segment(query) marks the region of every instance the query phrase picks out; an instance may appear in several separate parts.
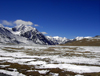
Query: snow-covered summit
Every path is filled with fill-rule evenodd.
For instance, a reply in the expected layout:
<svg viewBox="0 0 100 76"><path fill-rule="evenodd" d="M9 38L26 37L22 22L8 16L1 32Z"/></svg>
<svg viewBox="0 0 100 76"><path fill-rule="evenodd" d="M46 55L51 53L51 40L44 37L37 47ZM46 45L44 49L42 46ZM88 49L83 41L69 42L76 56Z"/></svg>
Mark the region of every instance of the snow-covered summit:
<svg viewBox="0 0 100 76"><path fill-rule="evenodd" d="M33 28L33 27L22 24L18 25L11 29L16 32L21 32L18 34L24 33L31 30L35 31L36 29L37 28Z"/></svg>
<svg viewBox="0 0 100 76"><path fill-rule="evenodd" d="M33 28L33 27L22 24L16 26L13 28L16 28L16 31L23 31L21 30L28 31L34 29L35 30L37 28Z"/></svg>
<svg viewBox="0 0 100 76"><path fill-rule="evenodd" d="M55 37L47 36L46 36L48 40L50 40L54 42L56 44L63 44L69 41L70 40L65 37L53 36Z"/></svg>

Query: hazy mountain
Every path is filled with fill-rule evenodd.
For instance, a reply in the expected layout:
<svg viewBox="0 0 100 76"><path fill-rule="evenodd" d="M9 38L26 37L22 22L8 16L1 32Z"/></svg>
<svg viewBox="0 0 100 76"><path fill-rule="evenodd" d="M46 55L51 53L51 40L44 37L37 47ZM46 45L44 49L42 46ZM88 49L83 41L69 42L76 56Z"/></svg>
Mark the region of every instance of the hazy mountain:
<svg viewBox="0 0 100 76"><path fill-rule="evenodd" d="M69 41L71 40L69 39L68 39L65 37L53 36L55 37L47 36L46 36L48 40L50 40L56 44L64 44Z"/></svg>
<svg viewBox="0 0 100 76"><path fill-rule="evenodd" d="M86 39L90 39L93 38L89 36L85 37L79 37L79 36L74 39L74 40L78 41L79 40Z"/></svg>

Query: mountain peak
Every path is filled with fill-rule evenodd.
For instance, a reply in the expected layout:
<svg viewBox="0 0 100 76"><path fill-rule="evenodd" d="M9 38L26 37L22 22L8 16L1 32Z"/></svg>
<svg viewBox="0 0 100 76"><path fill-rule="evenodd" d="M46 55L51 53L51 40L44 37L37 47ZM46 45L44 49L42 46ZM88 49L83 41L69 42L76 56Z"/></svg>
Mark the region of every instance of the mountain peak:
<svg viewBox="0 0 100 76"><path fill-rule="evenodd" d="M34 30L35 32L36 28L22 24L18 25L11 29L14 31L24 32L32 30Z"/></svg>
<svg viewBox="0 0 100 76"><path fill-rule="evenodd" d="M19 31L27 29L30 27L33 28L31 26L23 25L25 24L21 24L16 26L15 25L16 31Z"/></svg>

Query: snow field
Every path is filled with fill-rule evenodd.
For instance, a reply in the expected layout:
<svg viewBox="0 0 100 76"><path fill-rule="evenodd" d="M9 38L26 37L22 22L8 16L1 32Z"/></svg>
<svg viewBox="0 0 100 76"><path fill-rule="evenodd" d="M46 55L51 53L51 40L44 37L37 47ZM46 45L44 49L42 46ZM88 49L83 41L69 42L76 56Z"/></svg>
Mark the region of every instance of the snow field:
<svg viewBox="0 0 100 76"><path fill-rule="evenodd" d="M18 63L20 65L26 65L28 66L33 65L34 67L34 69L33 70L30 66L30 69L27 69L26 67L27 72L37 71L38 74L43 75L47 74L49 72L50 75L55 76L59 76L59 69L56 74L54 71L54 68L58 68L62 70L61 72L63 71L67 72L65 71L76 73L72 76L84 76L84 73L95 73L93 72L99 73L100 71L100 47L95 47L97 46L92 47L84 46L63 46L65 47L61 46L46 46L40 45L42 46L38 45L30 46L22 45L24 46L10 45L12 46L8 45L0 45L0 62L1 60L0 65L1 63L0 68L0 73L4 73L8 74L11 73L11 76L12 75L17 76L15 75L19 74L19 76L23 76L26 74L22 72L21 75L20 72L19 72L17 67L13 68L11 69L15 69L17 68L17 72L15 72L13 71L12 73L10 71L3 69L9 67L10 67L16 63ZM11 65L10 65L6 63L6 64L6 65L2 63L4 63L7 62L11 63ZM53 72L50 70L53 69ZM6 70L7 72L7 73L5 72ZM22 70L21 67L20 69ZM25 69L24 67L23 69ZM12 50L14 51L11 51ZM14 74L15 73L17 74Z"/></svg>

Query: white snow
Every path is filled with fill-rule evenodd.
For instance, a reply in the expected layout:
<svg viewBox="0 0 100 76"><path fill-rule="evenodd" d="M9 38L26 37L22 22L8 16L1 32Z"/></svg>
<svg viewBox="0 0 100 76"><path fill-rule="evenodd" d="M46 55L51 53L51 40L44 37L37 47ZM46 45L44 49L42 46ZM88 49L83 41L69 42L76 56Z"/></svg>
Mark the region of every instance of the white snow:
<svg viewBox="0 0 100 76"><path fill-rule="evenodd" d="M45 74L50 71L48 70L39 70L37 71L41 74Z"/></svg>
<svg viewBox="0 0 100 76"><path fill-rule="evenodd" d="M31 65L45 65L47 63L43 61L33 61L28 63Z"/></svg>
<svg viewBox="0 0 100 76"><path fill-rule="evenodd" d="M11 71L4 70L0 69L0 73L2 73L13 76L26 76L21 73L14 71L13 72Z"/></svg>
<svg viewBox="0 0 100 76"><path fill-rule="evenodd" d="M100 72L100 67L92 66L78 66L80 65L76 66L78 65L66 64L49 64L41 66L41 68L58 68L63 69L67 71L72 71L76 73L84 73L89 72L87 73L94 72Z"/></svg>
<svg viewBox="0 0 100 76"><path fill-rule="evenodd" d="M7 67L11 65L9 65L0 65L0 67Z"/></svg>
<svg viewBox="0 0 100 76"><path fill-rule="evenodd" d="M20 35L20 31L14 32L12 31L13 34L21 36Z"/></svg>

